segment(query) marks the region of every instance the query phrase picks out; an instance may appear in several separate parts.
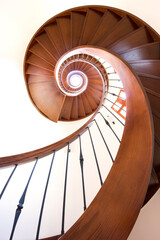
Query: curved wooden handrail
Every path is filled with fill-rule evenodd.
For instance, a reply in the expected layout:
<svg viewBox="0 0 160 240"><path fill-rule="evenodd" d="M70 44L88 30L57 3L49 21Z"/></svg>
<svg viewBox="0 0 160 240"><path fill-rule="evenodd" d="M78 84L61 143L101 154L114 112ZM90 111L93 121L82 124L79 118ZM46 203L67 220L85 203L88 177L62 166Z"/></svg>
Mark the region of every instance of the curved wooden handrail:
<svg viewBox="0 0 160 240"><path fill-rule="evenodd" d="M126 240L135 222L143 203L147 188L150 175L153 155L153 131L152 118L148 101L137 76L128 64L124 63L123 60L101 48L84 46L81 50L87 54L94 53L110 63L116 70L122 80L127 99L126 101L127 109L126 123L120 147L114 164L103 186L91 204L80 218L60 239L65 240L79 240L90 239L95 240L99 239L104 240Z"/></svg>

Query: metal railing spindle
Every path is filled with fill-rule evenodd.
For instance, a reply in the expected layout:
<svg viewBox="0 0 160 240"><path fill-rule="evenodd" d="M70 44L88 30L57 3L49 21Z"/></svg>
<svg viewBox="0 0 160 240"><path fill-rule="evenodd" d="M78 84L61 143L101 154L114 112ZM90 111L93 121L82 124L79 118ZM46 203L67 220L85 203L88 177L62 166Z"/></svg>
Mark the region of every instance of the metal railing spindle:
<svg viewBox="0 0 160 240"><path fill-rule="evenodd" d="M124 111L125 112L127 111L123 108L118 106L118 105L107 98L105 98L106 100L110 102L116 106L120 109Z"/></svg>
<svg viewBox="0 0 160 240"><path fill-rule="evenodd" d="M94 154L95 159L97 167L99 177L101 186L103 185L102 177L101 174L99 166L97 157L94 145L92 137L91 132L89 128L90 127L87 127L88 129L89 134L92 146L92 147Z"/></svg>
<svg viewBox="0 0 160 240"><path fill-rule="evenodd" d="M25 198L29 184L31 180L33 173L37 164L39 158L37 158L32 170L29 178L23 193L21 197L17 206L17 207L16 211L13 225L10 237L10 240L12 240L14 234L15 228L17 224L17 222L21 213L22 208L23 210L23 205L25 201Z"/></svg>
<svg viewBox="0 0 160 240"><path fill-rule="evenodd" d="M83 196L84 208L84 212L86 209L86 199L85 188L84 179L84 175L83 166L84 160L82 152L81 140L81 136L79 134L79 138L80 150L80 162L81 170L82 182Z"/></svg>
<svg viewBox="0 0 160 240"><path fill-rule="evenodd" d="M64 233L65 216L65 210L66 196L67 181L68 169L68 163L70 148L69 150L70 144L69 142L68 144L67 154L66 165L65 176L64 189L63 202L62 217L62 222L61 231L61 235L65 234Z"/></svg>
<svg viewBox="0 0 160 240"><path fill-rule="evenodd" d="M107 120L103 115L101 112L99 112L102 117L104 120L106 124L111 130L114 134L118 141L121 142L119 138L115 132L112 128L110 124Z"/></svg>
<svg viewBox="0 0 160 240"><path fill-rule="evenodd" d="M55 155L55 151L56 153L55 149L53 155L51 162L51 164L49 170L47 179L45 188L44 193L43 199L42 202L40 213L38 224L36 236L36 240L40 239L39 238L39 235L41 223L42 217L44 206L46 195L48 187L48 185L52 169L54 159Z"/></svg>
<svg viewBox="0 0 160 240"><path fill-rule="evenodd" d="M109 111L120 123L124 126L124 125L119 118L116 117L103 103L102 106L106 108L108 112Z"/></svg>
<svg viewBox="0 0 160 240"><path fill-rule="evenodd" d="M114 162L113 158L108 146L102 133L100 129L96 120L94 118L94 120L99 131L103 140L105 145L107 149L109 154L112 161L113 162Z"/></svg>
<svg viewBox="0 0 160 240"><path fill-rule="evenodd" d="M0 201L2 197L11 179L18 165L16 164L9 177L5 185L4 186L0 195Z"/></svg>

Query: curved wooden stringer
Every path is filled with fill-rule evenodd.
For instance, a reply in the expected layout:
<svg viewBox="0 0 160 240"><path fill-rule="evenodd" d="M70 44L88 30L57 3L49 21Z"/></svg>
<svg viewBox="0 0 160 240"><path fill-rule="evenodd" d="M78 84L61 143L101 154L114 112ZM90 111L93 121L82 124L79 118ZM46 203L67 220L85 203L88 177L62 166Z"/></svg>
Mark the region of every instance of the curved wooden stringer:
<svg viewBox="0 0 160 240"><path fill-rule="evenodd" d="M101 189L91 204L80 218L60 239L82 240L126 240L135 222L143 203L147 202L159 188L160 172L160 83L160 37L150 26L131 14L121 10L104 6L85 6L68 10L55 16L49 20L35 33L28 46L24 61L24 74L26 85L30 99L39 112L54 122L78 120L93 114L88 122L73 134L59 142L35 151L10 157L0 158L0 165L5 166L31 160L48 154L52 151L60 149L80 136L92 122L95 116L103 104L105 94L111 94L112 88L117 86L112 86L109 76L113 72L108 72L103 61L110 64L114 72L118 74L122 82L126 96L127 113L124 131L119 150L112 168ZM80 83L76 85L72 82L72 76L78 76ZM152 173L149 188L146 194L152 168ZM59 239L60 235L53 237L48 239ZM153 129L152 116L154 125Z"/></svg>

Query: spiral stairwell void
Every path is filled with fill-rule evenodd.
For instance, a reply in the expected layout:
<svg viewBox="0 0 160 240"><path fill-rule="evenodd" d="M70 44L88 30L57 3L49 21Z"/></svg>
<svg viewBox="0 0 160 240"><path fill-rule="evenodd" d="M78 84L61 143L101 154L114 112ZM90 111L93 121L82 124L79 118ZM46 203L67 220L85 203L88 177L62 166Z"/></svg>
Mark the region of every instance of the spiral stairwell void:
<svg viewBox="0 0 160 240"><path fill-rule="evenodd" d="M101 189L91 204L77 222L63 235L60 239L96 239L103 239L114 240L127 238L135 222L143 203L149 200L159 187L160 175L160 55L160 37L151 27L138 18L127 12L114 8L102 6L86 6L68 10L55 16L48 21L35 33L28 46L24 62L24 74L26 85L30 99L39 112L54 122L60 121L72 121L81 119L93 114L90 120L79 130L64 140L38 150L27 153L0 159L1 166L27 161L47 154L54 150L60 149L80 136L91 122L103 104L105 95L110 94L114 87L109 78L110 73L106 71L103 61L107 62L120 77L123 84L126 95L127 116L124 131L119 150L112 168ZM74 75L81 80L76 86L72 81ZM152 176L148 187L151 169ZM50 239L57 239L61 236L57 236ZM154 131L152 124L152 116L154 125ZM148 191L146 196L147 186ZM149 107L148 98L150 103Z"/></svg>

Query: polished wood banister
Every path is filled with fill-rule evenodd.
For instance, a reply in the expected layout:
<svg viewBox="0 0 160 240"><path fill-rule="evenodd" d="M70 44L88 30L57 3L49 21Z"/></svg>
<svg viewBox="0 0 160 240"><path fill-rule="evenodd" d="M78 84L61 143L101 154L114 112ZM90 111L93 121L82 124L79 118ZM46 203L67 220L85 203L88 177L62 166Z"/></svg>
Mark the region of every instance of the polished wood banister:
<svg viewBox="0 0 160 240"><path fill-rule="evenodd" d="M116 55L99 48L85 46L80 50L87 54L94 53L109 62L116 70L122 80L127 99L126 101L127 109L126 123L120 147L114 164L103 186L91 204L80 218L60 239L79 240L83 239L101 240L105 239L112 240L126 240L135 222L143 203L148 185L151 170L153 154L153 131L152 118L148 101L137 76L128 64L126 64L123 60L118 58Z"/></svg>

